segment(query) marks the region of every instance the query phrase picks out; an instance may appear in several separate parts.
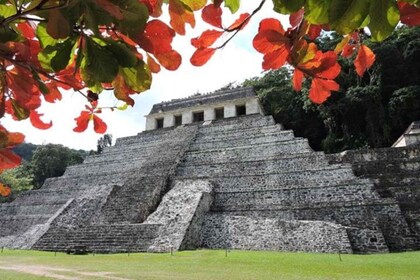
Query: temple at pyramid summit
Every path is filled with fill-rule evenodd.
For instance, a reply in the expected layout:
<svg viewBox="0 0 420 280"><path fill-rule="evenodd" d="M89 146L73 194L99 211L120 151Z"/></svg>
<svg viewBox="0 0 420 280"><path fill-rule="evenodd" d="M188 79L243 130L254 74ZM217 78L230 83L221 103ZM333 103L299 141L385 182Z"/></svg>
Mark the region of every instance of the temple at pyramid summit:
<svg viewBox="0 0 420 280"><path fill-rule="evenodd" d="M101 154L88 156L82 164L69 167L62 177L48 179L42 188L22 193L14 202L0 205L0 247L55 251L67 251L73 248L84 248L88 251L100 253L135 252L163 252L201 248L222 249L268 250L341 253L377 253L416 250L420 249L420 146L416 143L381 149L349 151L340 154L326 155L312 150L306 139L295 137L293 131L286 130L270 116L265 115L253 88L237 88L155 104L146 118L146 130L134 136L117 139L115 146L106 148Z"/></svg>

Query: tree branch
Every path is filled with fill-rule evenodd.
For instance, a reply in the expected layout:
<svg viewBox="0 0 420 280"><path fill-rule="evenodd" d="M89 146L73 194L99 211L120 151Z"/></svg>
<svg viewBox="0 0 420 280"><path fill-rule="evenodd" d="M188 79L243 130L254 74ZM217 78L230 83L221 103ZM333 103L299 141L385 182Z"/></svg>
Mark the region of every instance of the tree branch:
<svg viewBox="0 0 420 280"><path fill-rule="evenodd" d="M223 44L216 48L217 49L221 49L225 47L237 34L238 32L242 30L242 29L250 20L258 11L260 11L264 4L265 4L266 0L262 0L257 8L240 24L234 28L232 29L224 29L225 32L233 32L233 35L223 43Z"/></svg>

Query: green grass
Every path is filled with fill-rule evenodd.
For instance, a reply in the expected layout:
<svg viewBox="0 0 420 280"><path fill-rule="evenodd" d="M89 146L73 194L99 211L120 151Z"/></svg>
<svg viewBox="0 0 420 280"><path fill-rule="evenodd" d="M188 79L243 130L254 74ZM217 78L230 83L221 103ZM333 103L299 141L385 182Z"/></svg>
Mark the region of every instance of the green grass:
<svg viewBox="0 0 420 280"><path fill-rule="evenodd" d="M20 251L5 250L0 256L0 267L11 266L18 267L17 271L0 269L0 280L19 279L58 279L53 277L45 277L52 273L58 275L63 279L194 279L206 280L210 279L326 279L420 279L420 252L367 255L341 255L342 262L337 254L319 254L299 253L232 251L225 258L225 251L219 250L204 250L177 252L172 256L168 254L136 254L96 255L74 256L59 253L55 256L52 252ZM35 267L41 267L38 276L25 273ZM21 268L26 268L26 272L22 272Z"/></svg>

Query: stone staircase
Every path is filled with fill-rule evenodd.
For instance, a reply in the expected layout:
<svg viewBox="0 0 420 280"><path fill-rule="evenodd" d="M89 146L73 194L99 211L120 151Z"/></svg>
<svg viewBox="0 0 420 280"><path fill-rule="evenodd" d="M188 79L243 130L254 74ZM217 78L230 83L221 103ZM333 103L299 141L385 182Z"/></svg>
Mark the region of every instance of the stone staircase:
<svg viewBox="0 0 420 280"><path fill-rule="evenodd" d="M208 125L200 126L194 141L190 146L176 172L176 179L206 179L214 183L214 201L210 212L205 220L203 243L205 247L214 248L267 249L295 251L346 252L379 252L404 250L413 246L413 239L394 198L382 198L375 190L371 180L356 178L350 164L340 163L331 164L323 153L313 152L305 139L294 137L292 131L285 131L269 116L251 115L213 122Z"/></svg>
<svg viewBox="0 0 420 280"><path fill-rule="evenodd" d="M416 244L416 249L420 249L420 151L419 146L408 146L410 147L388 148L364 150L347 151L340 154L330 155L328 157L331 163L350 163L356 175L360 178L368 178L374 182L374 188L382 198L391 198L396 200L409 227L412 236L415 240Z"/></svg>
<svg viewBox="0 0 420 280"><path fill-rule="evenodd" d="M141 224L157 207L164 194L169 190L171 174L173 174L196 130L195 125L181 128L145 132L133 137L118 139L116 145L104 150L102 154L90 156L80 165L69 167L62 177L48 179L41 189L25 193L9 205L0 205L1 218L13 220L10 224L17 224L12 228L1 227L1 236L10 241L12 233L16 235L26 231L31 232L40 225L44 225L43 233L35 237L31 244L32 249L63 251L74 246L86 246L89 250L97 252L115 252L146 251L156 235L160 225L145 225ZM0 240L0 245L9 246Z"/></svg>

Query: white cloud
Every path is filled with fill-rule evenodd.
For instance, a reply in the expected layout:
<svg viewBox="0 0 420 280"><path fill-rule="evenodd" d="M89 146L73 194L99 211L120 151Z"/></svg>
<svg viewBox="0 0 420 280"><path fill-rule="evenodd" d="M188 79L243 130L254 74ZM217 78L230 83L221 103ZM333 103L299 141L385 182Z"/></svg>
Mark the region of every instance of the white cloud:
<svg viewBox="0 0 420 280"><path fill-rule="evenodd" d="M252 40L257 32L259 21L263 18L271 17L284 18L272 11L269 0L265 6L253 19L248 26L237 35L224 49L218 50L209 62L201 67L195 67L190 64L189 59L195 50L190 44L190 38L199 36L204 29L213 29L201 21L200 15L196 15L198 24L195 29L186 31L190 36L178 36L175 40L173 46L183 55L183 63L177 71L162 71L153 77L152 88L146 92L134 97L136 103L134 108L130 108L125 111L105 111L100 115L108 125L107 133L111 133L115 138L133 135L143 130L145 125L144 115L148 114L153 104L163 101L192 95L197 92L205 93L213 91L232 82L240 82L260 74L261 70L262 55L258 54L252 47ZM85 133L76 133L71 130L75 127L75 119L84 108L85 99L77 93L65 92L61 102L54 104L44 104L40 111L45 113L44 120L52 119L54 123L53 127L47 130L38 130L32 127L29 121L14 122L7 118L2 123L11 131L20 131L26 135L26 141L38 144L45 143L59 143L72 148L91 149L96 149L96 142L100 135L96 134L90 126ZM243 1L241 11L231 16L228 10L223 11L229 18L224 20L227 26L231 23L243 12L250 12L258 6L259 1ZM111 93L104 92L100 98L100 106L114 105L116 100Z"/></svg>

